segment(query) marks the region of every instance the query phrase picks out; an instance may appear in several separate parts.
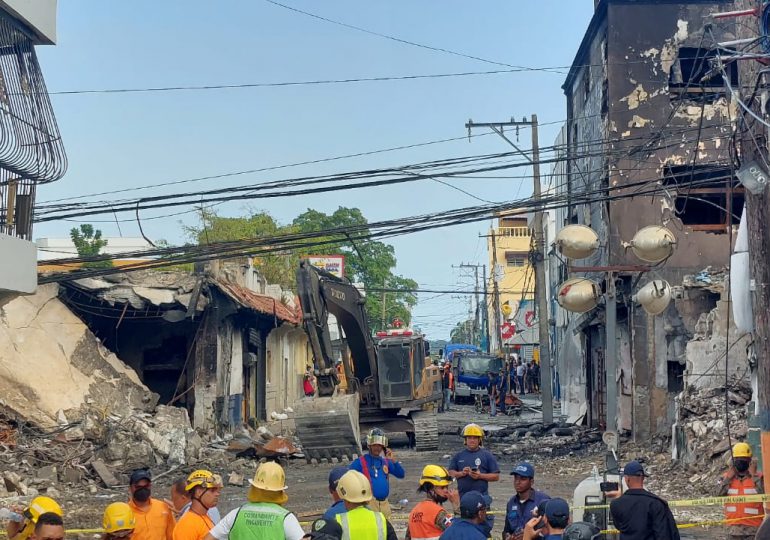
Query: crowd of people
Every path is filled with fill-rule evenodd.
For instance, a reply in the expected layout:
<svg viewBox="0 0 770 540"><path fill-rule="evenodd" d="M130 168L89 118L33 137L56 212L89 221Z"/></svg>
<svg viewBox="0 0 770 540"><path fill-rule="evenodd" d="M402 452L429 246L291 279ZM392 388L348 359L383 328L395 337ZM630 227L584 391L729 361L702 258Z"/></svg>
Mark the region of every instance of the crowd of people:
<svg viewBox="0 0 770 540"><path fill-rule="evenodd" d="M288 491L284 469L275 462L261 463L249 485L245 503L221 517L217 507L223 485L220 477L208 470L197 470L172 485L168 501L152 497L152 477L148 470L135 470L130 477L128 502L113 502L104 510L102 540L397 540L388 499L390 474L404 479L405 470L388 446L387 436L376 428L367 435L368 452L346 467L334 467L327 478L331 504L321 518L313 522L310 533L305 533L296 515L287 509ZM467 424L462 433L464 447L451 458L447 467L435 463L424 466L416 488L423 498L409 512L405 540L482 540L490 538L495 520L488 484L500 481L500 468L493 454L483 447L484 432L477 424ZM535 488L535 468L523 461L511 470L513 494L504 507L502 540L596 540L602 533L593 523L573 522L568 502ZM603 485L614 527L619 531L619 540L680 540L677 524L667 502L644 488L647 475L642 463L631 460L623 467L622 476L628 489L621 492L618 485ZM764 514L762 501L745 501L745 497L762 493L762 479L747 443L737 443L732 450L732 463L719 482L719 495L739 497L737 502L726 500L725 509L729 539L766 538L762 529ZM16 515L13 511L5 530L9 540L63 540L65 535L63 512L56 500L40 495Z"/></svg>

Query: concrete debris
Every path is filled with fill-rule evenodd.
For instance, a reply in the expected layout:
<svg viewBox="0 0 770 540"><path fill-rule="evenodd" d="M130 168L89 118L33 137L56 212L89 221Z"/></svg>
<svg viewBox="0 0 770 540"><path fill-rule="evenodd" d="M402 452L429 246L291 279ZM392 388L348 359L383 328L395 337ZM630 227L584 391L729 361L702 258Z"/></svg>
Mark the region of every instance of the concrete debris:
<svg viewBox="0 0 770 540"><path fill-rule="evenodd" d="M703 388L690 387L677 398L677 421L674 426L674 438L672 442L673 455L676 461L670 462L670 454L661 456L667 463L661 468L666 472L673 483L670 488L674 494L677 488L688 489L699 495L713 495L716 480L726 467L730 458L731 444L745 439L748 432L746 404L751 400L751 389L748 383L736 382L729 387ZM678 479L682 480L682 485L675 485Z"/></svg>
<svg viewBox="0 0 770 540"><path fill-rule="evenodd" d="M234 471L229 474L228 479L228 485L242 487L244 483L244 476Z"/></svg>
<svg viewBox="0 0 770 540"><path fill-rule="evenodd" d="M95 472L99 477L106 487L110 488L114 486L118 485L118 481L102 460L96 460L91 463L91 465Z"/></svg>

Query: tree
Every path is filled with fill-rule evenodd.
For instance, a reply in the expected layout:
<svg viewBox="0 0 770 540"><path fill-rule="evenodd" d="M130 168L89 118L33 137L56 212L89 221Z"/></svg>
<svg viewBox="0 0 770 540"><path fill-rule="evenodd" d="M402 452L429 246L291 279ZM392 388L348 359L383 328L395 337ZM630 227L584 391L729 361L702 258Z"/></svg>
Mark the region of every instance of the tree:
<svg viewBox="0 0 770 540"><path fill-rule="evenodd" d="M474 342L474 337L473 333L474 321L473 319L469 319L457 323L450 333L450 343L473 344Z"/></svg>
<svg viewBox="0 0 770 540"><path fill-rule="evenodd" d="M242 240L287 233L313 233L336 228L352 231L349 235L340 233L313 238L322 245L288 251L284 250L255 258L255 265L269 283L276 283L286 288L296 288L295 273L301 258L311 255L345 255L345 276L353 282L362 282L367 290L386 289L414 290L418 287L415 281L393 273L396 266L395 249L390 245L374 240L353 240L352 237L369 234L368 222L359 209L340 207L330 215L310 208L298 216L289 225L280 225L267 212L253 211L242 217L221 217L211 210L201 209L199 225L184 227L188 237L200 244L223 241ZM385 303L385 325L397 317L408 323L411 318L411 310L418 300L413 292L371 292L365 300L370 325L375 332L383 329L382 310L383 296Z"/></svg>
<svg viewBox="0 0 770 540"><path fill-rule="evenodd" d="M70 232L70 236L80 258L87 258L99 255L101 250L108 245L108 241L102 238L102 234L101 230L95 230L91 224L81 224L79 228L72 228ZM109 259L104 261L88 261L83 263L83 268L108 268L113 266Z"/></svg>

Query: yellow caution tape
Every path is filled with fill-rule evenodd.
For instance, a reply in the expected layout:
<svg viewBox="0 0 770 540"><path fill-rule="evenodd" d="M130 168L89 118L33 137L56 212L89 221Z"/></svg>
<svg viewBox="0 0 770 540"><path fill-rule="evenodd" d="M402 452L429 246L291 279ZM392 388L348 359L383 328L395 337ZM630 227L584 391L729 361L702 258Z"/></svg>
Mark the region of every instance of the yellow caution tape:
<svg viewBox="0 0 770 540"><path fill-rule="evenodd" d="M703 506L720 506L729 503L742 503L765 502L770 501L770 494L759 494L755 495L734 496L716 497L707 497L696 499L673 500L668 501L668 505L673 508ZM574 509L607 509L610 505L597 505L575 506Z"/></svg>

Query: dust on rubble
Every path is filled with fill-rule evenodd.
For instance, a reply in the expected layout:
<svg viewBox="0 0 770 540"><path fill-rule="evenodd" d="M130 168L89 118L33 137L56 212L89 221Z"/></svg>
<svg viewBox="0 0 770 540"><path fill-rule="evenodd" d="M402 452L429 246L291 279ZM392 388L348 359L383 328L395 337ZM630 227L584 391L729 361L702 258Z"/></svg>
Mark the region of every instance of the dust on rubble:
<svg viewBox="0 0 770 540"><path fill-rule="evenodd" d="M326 476L333 464L308 464L301 457L298 441L276 435L266 428L248 429L226 438L204 437L190 429L188 421L163 408L158 416L137 415L131 420L106 418L98 430L95 422L88 420L49 432L7 419L0 424L0 504L23 504L39 493L51 496L62 504L68 528L99 528L104 507L111 502L127 499L127 475L137 466L150 465L154 473L153 496L168 499L172 482L201 467L221 474L226 484L219 506L223 513L243 504L249 481L261 459L278 459L286 468L289 499L287 506L308 524L330 505ZM598 430L560 424L542 428L535 398L529 397L524 401L531 406L520 416L489 416L476 412L472 406L460 405L439 416L440 445L438 451L417 453L407 448L407 437L395 433L392 444L407 473L406 480L392 479L390 500L397 515L406 514L419 499L416 481L425 465L432 463L447 465L452 454L463 448L459 432L470 420L479 423L488 434L485 444L497 457L501 468L501 481L489 485L495 511L503 511L513 491L509 473L518 461L528 460L537 468L536 488L571 501L575 486L595 469L603 470L605 450ZM714 455L720 425L711 423L716 400L710 394L688 396L682 418L686 430L698 431L697 422L703 422L717 434L702 441L700 436L693 439L691 452L696 459L683 465L671 460L671 440L660 438L640 444L621 438L621 461L642 458L651 476L649 487L654 492L671 499L690 498L696 494L713 494L714 482L723 465L722 454ZM719 506L674 511L679 523L716 519L722 515ZM725 534L718 528L687 530L688 537L710 538ZM745 418L738 411L730 426L738 433ZM499 537L504 519L497 515L493 537ZM741 389L731 389L733 400L740 401L745 396ZM406 524L398 518L394 524L401 537Z"/></svg>

